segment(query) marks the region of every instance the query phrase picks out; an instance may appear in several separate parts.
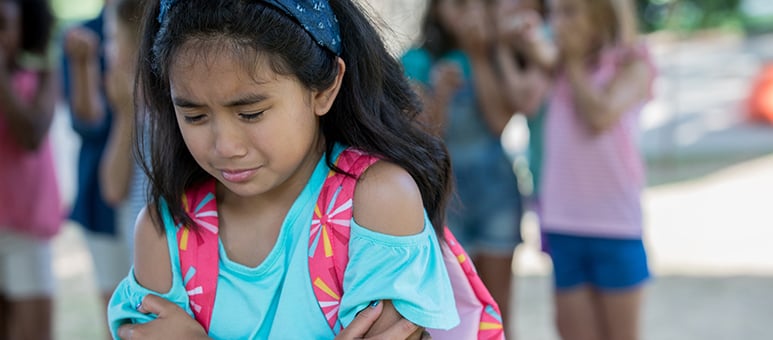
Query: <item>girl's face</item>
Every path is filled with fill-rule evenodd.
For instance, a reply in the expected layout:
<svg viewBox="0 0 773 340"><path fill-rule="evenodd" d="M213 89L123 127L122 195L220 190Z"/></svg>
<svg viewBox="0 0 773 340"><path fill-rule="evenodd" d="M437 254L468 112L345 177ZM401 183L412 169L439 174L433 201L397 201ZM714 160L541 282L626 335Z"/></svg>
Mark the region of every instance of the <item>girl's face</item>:
<svg viewBox="0 0 773 340"><path fill-rule="evenodd" d="M593 35L595 30L588 8L584 1L599 1L597 0L550 0L550 20L552 29L555 34L558 46L560 50L575 49L581 47L590 48L594 39Z"/></svg>
<svg viewBox="0 0 773 340"><path fill-rule="evenodd" d="M240 197L247 198L273 192L281 192L282 188L295 187L292 183L303 185L313 170L322 152L323 141L319 127L319 117L326 113L333 99L325 96L326 92L306 89L296 78L277 74L272 71L266 56L259 57L257 63L247 63L244 58L234 53L230 42L198 41L193 43L189 40L172 60L169 76L171 94L179 127L186 146L198 164L232 193Z"/></svg>
<svg viewBox="0 0 773 340"><path fill-rule="evenodd" d="M16 54L19 47L21 33L20 24L20 9L18 4L13 1L4 1L0 0L0 54L7 60L11 60Z"/></svg>

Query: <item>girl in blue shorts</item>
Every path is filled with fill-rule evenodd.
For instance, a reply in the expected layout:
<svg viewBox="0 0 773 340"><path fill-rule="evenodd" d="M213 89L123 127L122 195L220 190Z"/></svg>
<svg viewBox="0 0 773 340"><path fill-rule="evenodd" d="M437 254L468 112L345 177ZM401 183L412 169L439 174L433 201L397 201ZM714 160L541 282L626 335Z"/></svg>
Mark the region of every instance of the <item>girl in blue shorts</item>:
<svg viewBox="0 0 773 340"><path fill-rule="evenodd" d="M638 339L643 284L649 276L646 255L642 240L643 221L640 195L645 183L644 166L637 146L639 113L650 98L655 71L645 45L637 37L633 0L551 0L550 8L551 23L560 57L555 69L545 126L545 147L542 183L542 225L554 266L557 322L559 332L564 339L600 339L619 340Z"/></svg>

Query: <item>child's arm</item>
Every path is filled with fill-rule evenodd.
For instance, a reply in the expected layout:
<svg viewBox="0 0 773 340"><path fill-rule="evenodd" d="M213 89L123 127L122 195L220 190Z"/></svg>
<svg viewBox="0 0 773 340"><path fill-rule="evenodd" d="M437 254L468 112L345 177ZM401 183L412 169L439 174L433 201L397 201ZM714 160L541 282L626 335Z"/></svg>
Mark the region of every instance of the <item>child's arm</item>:
<svg viewBox="0 0 773 340"><path fill-rule="evenodd" d="M133 172L135 158L132 152L132 146L134 131L135 109L132 90L133 76L130 72L134 69L133 65L112 65L106 76L106 86L111 105L115 114L113 119L109 137L100 165L100 181L103 198L110 204L116 205L124 200L128 192Z"/></svg>
<svg viewBox="0 0 773 340"><path fill-rule="evenodd" d="M54 114L56 86L57 82L55 71L51 70L39 71L39 81L37 91L31 101L26 103L22 103L12 88L11 75L3 71L0 75L0 110L6 117L9 127L8 131L21 146L28 150L36 150L47 136ZM0 59L3 65L6 56L2 55Z"/></svg>
<svg viewBox="0 0 773 340"><path fill-rule="evenodd" d="M454 26L461 48L469 58L472 70L473 82L478 105L481 111L483 120L491 132L496 136L500 136L514 112L509 110L503 97L504 95L500 85L500 79L494 66L495 56L493 47L496 43L496 34L490 26L490 20L483 4L477 4L468 9L466 13L459 18L459 22Z"/></svg>
<svg viewBox="0 0 773 340"><path fill-rule="evenodd" d="M353 200L354 212L354 219L358 224L378 233L395 236L405 236L418 234L424 230L424 212L421 194L413 178L403 168L388 162L380 161L371 166L363 175L356 186ZM402 318L391 302L383 301L384 309L382 314L368 332L367 335L379 334ZM423 329L418 329L408 338L413 339L420 339Z"/></svg>
<svg viewBox="0 0 773 340"><path fill-rule="evenodd" d="M475 89L475 94L478 99L477 101L483 115L483 119L491 132L496 136L500 136L514 113L511 108L504 99L505 94L501 86L501 82L494 69L492 59L488 53L484 55L471 55L471 60Z"/></svg>
<svg viewBox="0 0 773 340"><path fill-rule="evenodd" d="M119 327L117 334L122 339L132 339L150 336L162 339L210 339L202 327L195 321L179 306L165 299L155 295L148 295L143 300L140 308L141 312L158 315L158 319L142 324L126 324ZM380 303L372 307L368 307L357 315L353 321L336 336L334 340L344 340L365 339L364 336L381 316L385 316L384 303ZM387 329L377 334L372 338L385 339L420 339L413 334L421 334L421 330L414 324L400 317L392 307L397 318L389 318L396 320Z"/></svg>
<svg viewBox="0 0 773 340"><path fill-rule="evenodd" d="M102 99L102 95L99 90L101 80L100 75L98 55L99 51L99 44L97 34L87 28L76 27L69 30L65 37L64 51L68 58L68 65L70 76L70 85L71 93L70 100L72 113L75 118L86 123L95 124L105 116Z"/></svg>
<svg viewBox="0 0 773 340"><path fill-rule="evenodd" d="M156 292L169 292L172 286L172 271L168 245L165 233L160 232L161 228L156 224L162 222L160 217L152 217L151 214L156 215L156 210L151 207L146 207L139 214L135 228L134 271L134 275L137 282L143 287Z"/></svg>
<svg viewBox="0 0 773 340"><path fill-rule="evenodd" d="M127 324L144 324L158 319L160 316L156 314L146 314L140 307L147 295L157 295L177 305L188 314L188 318L194 322L188 303L188 296L179 276L173 276L173 270L178 270L171 261L170 248L175 246L175 240L167 240L166 232L161 232L156 223L164 223L160 218L151 218L157 211L152 207L146 207L139 214L135 228L135 238L134 265L127 278L122 281L115 290L108 306L108 318L111 334L115 337L120 326ZM175 327L181 327L185 326L181 317L164 321L178 321L170 324Z"/></svg>
<svg viewBox="0 0 773 340"><path fill-rule="evenodd" d="M155 320L142 324L125 324L118 328L117 333L120 339L144 339L148 338L159 339L186 339L190 340L203 339L211 339L201 325L187 314L184 310L177 305L163 298L156 295L148 295L143 300L138 310L144 313L158 315Z"/></svg>
<svg viewBox="0 0 773 340"><path fill-rule="evenodd" d="M462 81L461 71L457 65L450 63L441 62L432 68L430 73L431 89L428 89L420 84L414 84L415 89L422 99L425 106L419 118L430 130L429 132L437 136L441 136L445 128L447 120L449 106L452 100L454 93L459 87Z"/></svg>
<svg viewBox="0 0 773 340"><path fill-rule="evenodd" d="M379 233L396 236L404 236L417 234L423 231L424 225L424 213L421 194L417 185L412 176L400 166L386 161L379 161L370 167L360 178L355 188L353 203L354 208L353 213L355 221L360 225Z"/></svg>
<svg viewBox="0 0 773 340"><path fill-rule="evenodd" d="M654 75L646 61L639 58L632 58L622 65L614 78L603 88L597 88L591 83L585 62L578 58L567 59L566 66L566 71L572 91L574 101L579 115L593 133L598 134L604 132L618 122L621 116L634 105L644 102L649 95L649 86Z"/></svg>

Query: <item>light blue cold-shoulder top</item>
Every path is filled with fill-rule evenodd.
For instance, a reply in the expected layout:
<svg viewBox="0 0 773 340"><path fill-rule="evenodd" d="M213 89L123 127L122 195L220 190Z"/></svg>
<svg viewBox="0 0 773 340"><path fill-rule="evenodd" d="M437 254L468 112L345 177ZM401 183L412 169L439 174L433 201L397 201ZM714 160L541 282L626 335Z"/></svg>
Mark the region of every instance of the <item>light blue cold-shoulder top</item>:
<svg viewBox="0 0 773 340"><path fill-rule="evenodd" d="M308 242L314 206L329 169L323 156L317 165L309 181L287 214L274 247L264 261L256 267L248 267L230 260L220 243L220 265L215 303L209 335L216 339L330 339L334 337L315 299L308 269ZM427 328L450 329L459 323L452 290L435 233L425 211L424 230L418 234L407 236L394 236L378 233L362 227L352 219L349 260L343 283L344 288L339 317L344 326L348 325L358 312L374 300L392 300L397 311L408 320ZM160 294L142 287L135 279L132 270L116 289L108 307L108 316L111 333L115 338L118 326L128 322L141 323L151 321L154 316L141 314L135 309L146 294L157 294L175 303L192 315L181 275L175 227L168 212L164 209L163 217L173 273L173 281L171 291ZM344 148L339 145L334 152L337 156Z"/></svg>

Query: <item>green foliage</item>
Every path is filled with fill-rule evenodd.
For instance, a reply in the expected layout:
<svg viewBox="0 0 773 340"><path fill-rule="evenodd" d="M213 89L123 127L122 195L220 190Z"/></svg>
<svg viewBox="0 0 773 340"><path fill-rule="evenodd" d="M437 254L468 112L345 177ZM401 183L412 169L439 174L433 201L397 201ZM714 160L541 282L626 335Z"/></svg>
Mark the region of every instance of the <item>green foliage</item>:
<svg viewBox="0 0 773 340"><path fill-rule="evenodd" d="M741 27L742 19L739 9L740 0L636 0L643 31L648 32L665 29L672 30L691 31L714 28L735 29Z"/></svg>
<svg viewBox="0 0 773 340"><path fill-rule="evenodd" d="M91 18L96 17L101 9L104 1L102 0L51 0L51 7L59 21L65 22L78 21Z"/></svg>

